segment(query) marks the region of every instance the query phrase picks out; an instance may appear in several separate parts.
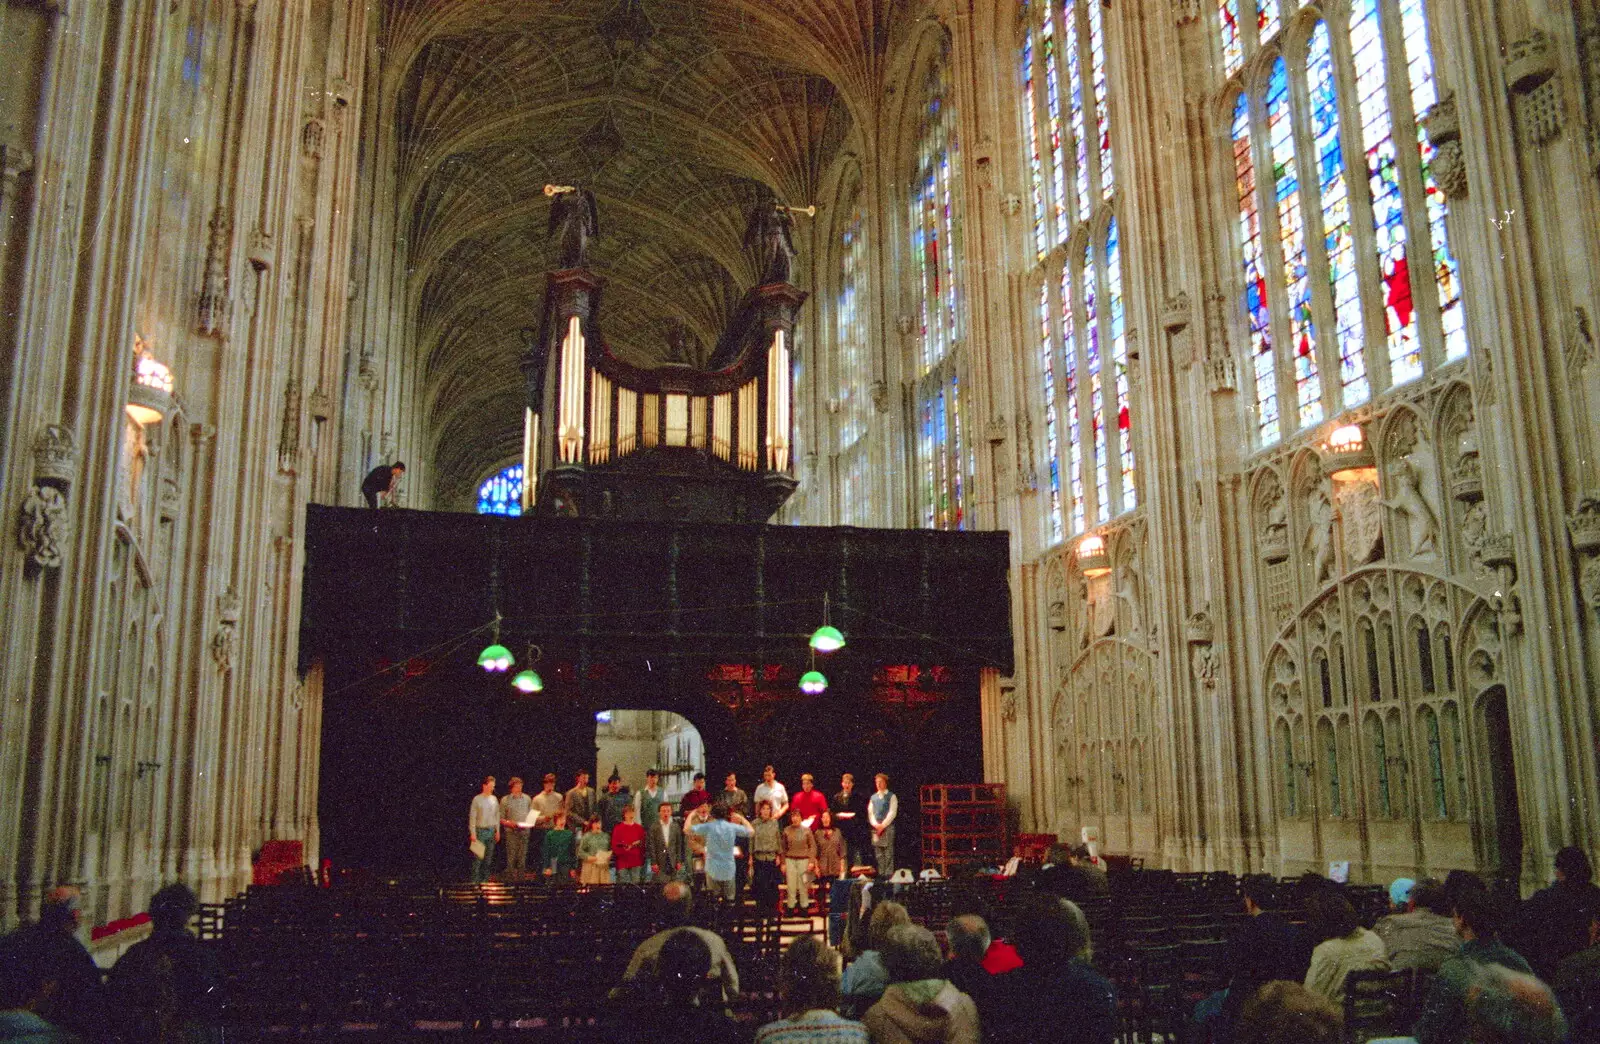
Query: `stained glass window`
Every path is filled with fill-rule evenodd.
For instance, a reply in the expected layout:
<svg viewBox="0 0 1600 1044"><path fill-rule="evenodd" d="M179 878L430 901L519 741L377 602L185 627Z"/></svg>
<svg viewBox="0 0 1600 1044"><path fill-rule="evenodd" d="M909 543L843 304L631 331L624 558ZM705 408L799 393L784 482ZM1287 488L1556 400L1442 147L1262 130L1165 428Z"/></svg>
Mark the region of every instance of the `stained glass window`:
<svg viewBox="0 0 1600 1044"><path fill-rule="evenodd" d="M1076 309L1073 304L1072 266L1063 265L1060 282L1062 307L1063 356L1065 380L1064 393L1066 405L1067 421L1068 491L1071 520L1071 533L1083 532L1085 525L1083 454L1078 396L1077 365Z"/></svg>
<svg viewBox="0 0 1600 1044"><path fill-rule="evenodd" d="M960 229L957 217L954 155L957 145L941 61L931 70L926 85L926 103L919 145L919 173L912 187L910 215L918 294L919 344L919 379L917 385L919 480L922 523L927 527L958 529L966 525L965 499L975 467L975 450L966 434L959 374L962 367L960 305L956 279Z"/></svg>
<svg viewBox="0 0 1600 1044"><path fill-rule="evenodd" d="M1050 136L1053 174L1054 210L1058 241L1066 238L1068 227L1066 208L1065 178L1066 160L1062 126L1059 79L1055 46L1053 3L1045 2L1044 7L1044 22L1042 30L1042 44L1044 55L1047 113Z"/></svg>
<svg viewBox="0 0 1600 1044"><path fill-rule="evenodd" d="M1245 304L1250 336L1251 367L1256 400L1256 426L1258 440L1264 445L1276 442L1280 434L1274 352L1271 331L1271 319L1263 254L1262 222L1257 197L1248 98L1241 93L1236 102L1233 129L1236 180L1245 287Z"/></svg>
<svg viewBox="0 0 1600 1044"><path fill-rule="evenodd" d="M846 450L865 434L869 417L871 361L868 354L865 309L865 222L861 205L857 203L841 236L840 251L840 281L836 312L838 373L837 394L839 406L838 447L840 451Z"/></svg>
<svg viewBox="0 0 1600 1044"><path fill-rule="evenodd" d="M1059 40L1058 56L1065 75L1067 141L1055 156L1058 194L1065 188L1065 206L1056 208L1058 240L1076 243L1068 258L1040 255L1039 345L1044 401L1043 473L1048 473L1050 499L1045 530L1055 542L1137 506L1137 480L1131 374L1129 370L1123 246L1112 206L1116 189L1110 137L1110 105L1107 18L1103 5L1095 0L1054 0L1034 13L1034 40ZM1051 294L1059 292L1059 336L1053 333Z"/></svg>
<svg viewBox="0 0 1600 1044"><path fill-rule="evenodd" d="M481 514L493 514L518 517L522 512L521 504L523 492L524 473L522 464L514 464L503 469L483 482L478 491L477 512Z"/></svg>
<svg viewBox="0 0 1600 1044"><path fill-rule="evenodd" d="M1347 20L1314 21L1302 48L1283 43L1284 57L1275 57L1263 82L1253 89L1243 82L1245 59L1284 29L1282 0L1218 0L1219 40L1224 66L1241 91L1233 119L1235 191L1240 213L1238 247L1242 264L1258 444L1266 445L1423 375L1429 365L1462 359L1468 351L1458 264L1450 249L1446 201L1432 176L1432 149L1419 126L1415 166L1394 140L1395 119L1415 121L1436 103L1439 91L1428 41L1425 0L1350 0ZM1297 110L1290 84L1302 73L1310 108ZM1276 390L1294 388L1294 411L1280 410ZM1333 45L1335 32L1348 34L1348 56ZM1324 366L1338 373L1325 392L1319 374ZM1345 158L1360 153L1366 171L1350 170ZM1256 162L1271 162L1272 177L1257 176ZM1359 135L1347 153L1344 131ZM1273 330L1289 340L1274 347ZM1240 25L1254 16L1255 34ZM1273 316L1273 301L1286 313Z"/></svg>
<svg viewBox="0 0 1600 1044"><path fill-rule="evenodd" d="M1050 507L1050 526L1053 543L1060 542L1064 537L1057 423L1056 392L1054 357L1054 345L1048 284L1040 286L1039 309L1040 336L1039 345L1042 389L1044 397L1044 409Z"/></svg>
<svg viewBox="0 0 1600 1044"><path fill-rule="evenodd" d="M1135 471L1131 426L1131 406L1126 329L1117 220L1113 217L1108 225L1106 249L1106 265L1110 330L1111 359L1114 372L1115 410L1115 434L1117 445L1118 472L1120 479L1120 510L1125 511L1136 506Z"/></svg>
<svg viewBox="0 0 1600 1044"><path fill-rule="evenodd" d="M1452 360L1464 357L1468 348L1460 299L1458 265L1450 250L1446 218L1446 202L1432 174L1433 149L1422 126L1422 117L1437 103L1437 91L1428 39L1423 0L1398 0L1413 113L1417 121L1417 134L1423 190L1431 242L1434 277L1438 287L1442 331L1446 358Z"/></svg>
<svg viewBox="0 0 1600 1044"><path fill-rule="evenodd" d="M1035 245L1038 256L1041 260L1049 248L1046 205L1044 195L1044 171L1039 139L1039 125L1033 67L1033 33L1031 29L1025 34L1021 62L1023 82L1023 105L1029 155Z"/></svg>
<svg viewBox="0 0 1600 1044"><path fill-rule="evenodd" d="M1370 396L1363 353L1364 340L1351 218L1340 131L1336 84L1327 23L1319 22L1312 33L1307 61L1315 153L1321 199L1324 248L1328 260L1340 363L1339 374L1343 391L1342 405L1347 408L1365 402Z"/></svg>

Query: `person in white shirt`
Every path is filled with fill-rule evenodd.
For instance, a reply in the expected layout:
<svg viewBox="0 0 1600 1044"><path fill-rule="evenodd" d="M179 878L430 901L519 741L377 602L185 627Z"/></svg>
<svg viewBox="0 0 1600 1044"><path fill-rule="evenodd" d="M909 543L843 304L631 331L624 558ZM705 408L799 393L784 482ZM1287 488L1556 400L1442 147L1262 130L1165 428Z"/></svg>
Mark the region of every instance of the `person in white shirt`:
<svg viewBox="0 0 1600 1044"><path fill-rule="evenodd" d="M483 851L482 856L475 856L471 872L471 879L474 884L488 883L492 869L496 843L501 839L499 802L495 795L496 778L491 775L484 778L480 793L472 800L469 812L469 840L481 844Z"/></svg>
<svg viewBox="0 0 1600 1044"><path fill-rule="evenodd" d="M773 810L773 819L781 822L789 807L789 795L784 784L776 779L774 766L769 764L764 767L762 776L763 782L757 786L753 798L757 809L761 801L768 800L772 802Z"/></svg>
<svg viewBox="0 0 1600 1044"><path fill-rule="evenodd" d="M894 872L894 824L898 809L898 799L889 789L889 780L887 774L879 773L874 776L875 792L868 801L868 822L871 829L871 840L876 861L879 880L887 880Z"/></svg>

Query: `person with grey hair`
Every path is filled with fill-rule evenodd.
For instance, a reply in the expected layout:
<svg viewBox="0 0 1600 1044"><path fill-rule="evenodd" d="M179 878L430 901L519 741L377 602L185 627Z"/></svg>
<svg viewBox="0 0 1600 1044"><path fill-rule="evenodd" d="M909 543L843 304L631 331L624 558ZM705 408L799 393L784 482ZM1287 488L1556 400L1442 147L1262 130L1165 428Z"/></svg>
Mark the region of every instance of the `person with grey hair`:
<svg viewBox="0 0 1600 1044"><path fill-rule="evenodd" d="M983 960L992 942L991 933L985 920L976 914L966 913L952 917L945 928L950 956L943 968L943 976L972 999L979 1013L980 1023L986 1025L993 1002L995 976L984 967Z"/></svg>
<svg viewBox="0 0 1600 1044"><path fill-rule="evenodd" d="M1562 1011L1550 989L1534 976L1497 964L1482 964L1475 969L1467 988L1466 1011L1466 1038L1474 1044L1558 1044L1567 1039L1567 1027Z"/></svg>
<svg viewBox="0 0 1600 1044"><path fill-rule="evenodd" d="M892 981L881 997L866 1013L863 1020L875 1044L978 1044L980 1037L978 1010L971 998L942 976L942 962L938 943L930 930L914 924L898 924L888 931L882 945L882 955Z"/></svg>
<svg viewBox="0 0 1600 1044"><path fill-rule="evenodd" d="M896 902L885 900L875 904L867 921L865 936L866 947L856 949L857 956L844 971L841 982L841 993L845 998L850 1013L857 1013L878 1000L891 980L882 958L882 950L888 931L897 925L909 923L909 914L904 906ZM861 930L858 921L857 934Z"/></svg>
<svg viewBox="0 0 1600 1044"><path fill-rule="evenodd" d="M838 954L817 936L803 935L791 942L780 963L779 994L784 1017L762 1026L755 1035L755 1044L869 1044L869 1034L862 1023L842 1017L838 1012L840 967Z"/></svg>
<svg viewBox="0 0 1600 1044"><path fill-rule="evenodd" d="M1063 1027L1073 1027L1072 1039L1087 1044L1111 1044L1118 1032L1115 993L1111 983L1092 967L1092 942L1087 922L1080 908L1069 900L1041 894L1027 901L1017 913L1014 941L1024 966L995 978L995 999L986 1012L990 1017L984 1031L989 1042L1024 1044L1060 1033Z"/></svg>
<svg viewBox="0 0 1600 1044"><path fill-rule="evenodd" d="M623 984L612 991L613 1000L627 993L627 984L640 980L653 981L662 948L673 935L684 932L697 935L706 946L711 956L710 985L719 988L724 1004L731 1004L739 997L740 985L736 964L723 939L714 932L693 924L693 889L686 881L670 881L662 889L657 900L657 921L661 930L638 944L623 975Z"/></svg>

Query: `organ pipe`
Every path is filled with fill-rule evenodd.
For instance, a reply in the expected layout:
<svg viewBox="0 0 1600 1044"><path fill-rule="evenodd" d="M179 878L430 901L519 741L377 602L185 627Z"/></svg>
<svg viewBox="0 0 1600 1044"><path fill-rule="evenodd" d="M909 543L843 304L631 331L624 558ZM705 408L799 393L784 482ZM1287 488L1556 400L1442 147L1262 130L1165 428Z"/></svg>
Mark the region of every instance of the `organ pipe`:
<svg viewBox="0 0 1600 1044"><path fill-rule="evenodd" d="M558 420L560 459L562 463L580 463L584 436L584 417L585 343L579 316L571 316L562 348L561 373L561 389Z"/></svg>
<svg viewBox="0 0 1600 1044"><path fill-rule="evenodd" d="M774 341L768 357L767 394L768 403L767 422L767 469L774 471L787 471L789 467L790 445L790 372L789 353L786 342L786 331L780 328L774 332Z"/></svg>

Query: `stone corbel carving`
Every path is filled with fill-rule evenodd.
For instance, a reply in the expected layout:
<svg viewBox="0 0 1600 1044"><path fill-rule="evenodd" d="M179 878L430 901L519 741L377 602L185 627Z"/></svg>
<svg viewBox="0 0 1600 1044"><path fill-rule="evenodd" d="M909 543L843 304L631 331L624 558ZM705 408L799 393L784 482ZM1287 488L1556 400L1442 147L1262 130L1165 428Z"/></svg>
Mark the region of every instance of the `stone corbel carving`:
<svg viewBox="0 0 1600 1044"><path fill-rule="evenodd" d="M1435 151L1432 168L1436 183L1447 200L1453 201L1466 198L1468 191L1468 179L1461 138L1458 106L1454 92L1448 90L1421 119L1428 137Z"/></svg>
<svg viewBox="0 0 1600 1044"><path fill-rule="evenodd" d="M1590 318L1586 309L1580 306L1574 308L1565 338L1565 357L1569 375L1575 376L1581 373L1593 358L1594 346L1594 337Z"/></svg>
<svg viewBox="0 0 1600 1044"><path fill-rule="evenodd" d="M1513 95L1513 105L1517 113L1524 140L1529 144L1541 146L1553 140L1560 134L1564 117L1562 101L1555 83L1556 58L1551 39L1541 30L1536 30L1527 37L1512 43L1508 48L1505 66L1506 83Z"/></svg>
<svg viewBox="0 0 1600 1044"><path fill-rule="evenodd" d="M1600 493L1589 493L1580 500L1574 513L1568 518L1567 525L1574 550L1581 554L1600 554Z"/></svg>
<svg viewBox="0 0 1600 1044"><path fill-rule="evenodd" d="M1237 371L1236 362L1224 343L1212 346L1206 357L1206 370L1209 389L1214 393L1231 392L1237 389Z"/></svg>
<svg viewBox="0 0 1600 1044"><path fill-rule="evenodd" d="M1209 603L1204 603L1187 619L1185 627L1185 636L1188 643L1192 645L1208 645L1214 642L1214 627L1209 610Z"/></svg>
<svg viewBox="0 0 1600 1044"><path fill-rule="evenodd" d="M319 386L307 397L307 409L313 421L322 422L326 421L331 417L332 407L331 396Z"/></svg>
<svg viewBox="0 0 1600 1044"><path fill-rule="evenodd" d="M1003 417L995 417L989 421L985 428L985 435L991 446L1001 446L1006 440L1006 426Z"/></svg>
<svg viewBox="0 0 1600 1044"><path fill-rule="evenodd" d="M252 267L258 272L264 272L270 269L275 261L275 238L271 232L260 226L255 226L251 231L246 256Z"/></svg>
<svg viewBox="0 0 1600 1044"><path fill-rule="evenodd" d="M329 82L327 90L330 107L330 111L334 117L341 117L353 103L354 91L353 86L343 76L335 76Z"/></svg>
<svg viewBox="0 0 1600 1044"><path fill-rule="evenodd" d="M219 669L225 673L231 670L236 652L238 625L241 613L241 598L231 585L218 597L218 623L212 638L211 647L212 656Z"/></svg>
<svg viewBox="0 0 1600 1044"><path fill-rule="evenodd" d="M363 349L360 356L358 366L358 382L370 393L375 393L378 387L379 382L372 354L369 349Z"/></svg>
<svg viewBox="0 0 1600 1044"><path fill-rule="evenodd" d="M47 425L33 441L34 480L20 509L18 547L27 555L30 565L39 569L56 569L62 565L65 545L69 539L68 496L76 463L75 443L71 430L61 425Z"/></svg>
<svg viewBox="0 0 1600 1044"><path fill-rule="evenodd" d="M224 334L229 315L228 267L233 225L231 211L225 207L218 207L212 215L202 284L197 307L198 329L201 334L213 336Z"/></svg>
<svg viewBox="0 0 1600 1044"><path fill-rule="evenodd" d="M320 159L322 155L325 137L325 124L320 118L312 117L307 120L302 131L302 149L305 156L312 159Z"/></svg>
<svg viewBox="0 0 1600 1044"><path fill-rule="evenodd" d="M915 326L914 318L909 314L902 314L896 318L896 328L899 334L903 337L910 336Z"/></svg>
<svg viewBox="0 0 1600 1044"><path fill-rule="evenodd" d="M1008 217L1014 217L1021 213L1023 200L1019 194L1009 193L1003 196L1001 200L1001 206L1003 214Z"/></svg>
<svg viewBox="0 0 1600 1044"><path fill-rule="evenodd" d="M889 404L889 393L887 381L876 380L871 383L871 396L875 412L882 414L888 412Z"/></svg>
<svg viewBox="0 0 1600 1044"><path fill-rule="evenodd" d="M1201 15L1200 0L1173 0L1173 12L1175 24L1181 27L1192 24L1200 19Z"/></svg>
<svg viewBox="0 0 1600 1044"><path fill-rule="evenodd" d="M1590 609L1600 615L1600 556L1590 559L1583 567L1579 580L1580 591L1586 603Z"/></svg>
<svg viewBox="0 0 1600 1044"><path fill-rule="evenodd" d="M1013 724L1017 721L1019 713L1019 699L1014 682L1002 682L1001 689L1001 718L1007 724Z"/></svg>
<svg viewBox="0 0 1600 1044"><path fill-rule="evenodd" d="M1160 318L1163 329L1169 334L1174 335L1183 331L1189 326L1191 317L1190 301L1186 291L1181 291L1166 298L1161 309Z"/></svg>
<svg viewBox="0 0 1600 1044"><path fill-rule="evenodd" d="M993 143L989 138L981 138L974 149L973 158L974 167L980 186L986 190L992 189L994 184Z"/></svg>

